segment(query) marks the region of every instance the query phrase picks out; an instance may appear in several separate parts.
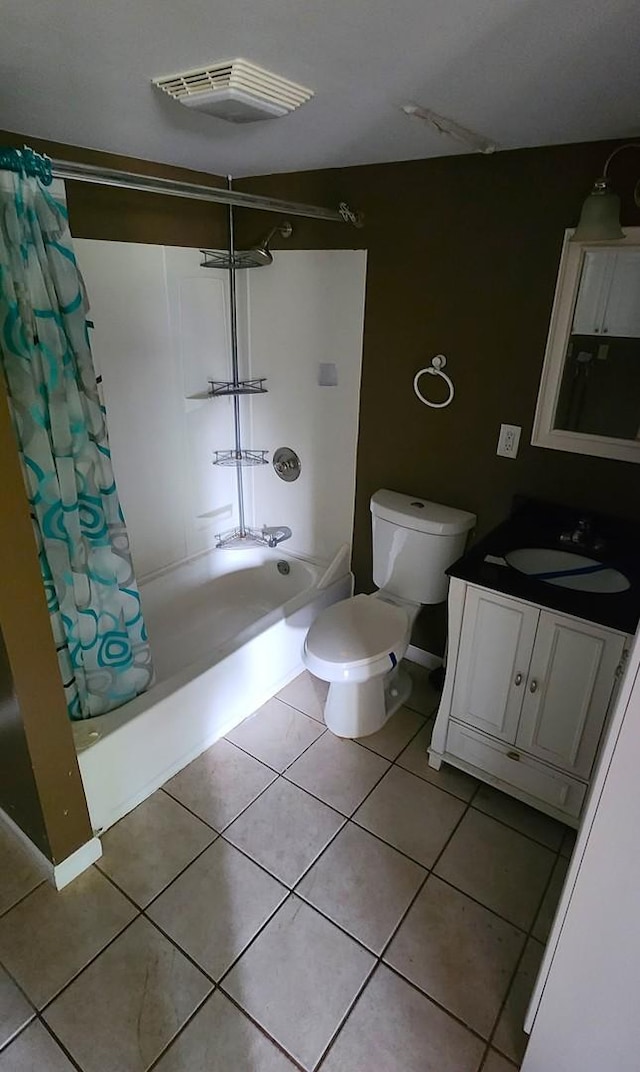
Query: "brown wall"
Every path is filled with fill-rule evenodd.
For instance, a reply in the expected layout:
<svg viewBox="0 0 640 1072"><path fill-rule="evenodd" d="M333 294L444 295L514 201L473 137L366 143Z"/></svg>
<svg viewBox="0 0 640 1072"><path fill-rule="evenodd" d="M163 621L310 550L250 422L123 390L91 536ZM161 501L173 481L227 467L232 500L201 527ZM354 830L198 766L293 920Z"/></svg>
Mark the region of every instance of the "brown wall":
<svg viewBox="0 0 640 1072"><path fill-rule="evenodd" d="M513 493L524 492L577 506L640 519L640 466L531 447L530 436L564 229L576 224L581 204L613 143L596 143L498 153L490 157L467 155L433 160L273 176L243 182L250 191L330 206L344 200L365 212L365 228L360 232L338 225L297 220L289 247L367 247L368 268L357 480L354 563L359 589L371 590L369 497L378 487L387 487L474 511L478 516L478 533L486 532L507 514ZM445 352L456 390L455 403L441 411L428 410L413 394L412 376L438 352ZM623 198L622 223L639 226L640 214L630 198L637 172L637 154L630 152L615 159L611 175ZM413 639L431 651L443 650L443 608L424 611ZM518 459L500 459L495 454L500 422L523 426Z"/></svg>
<svg viewBox="0 0 640 1072"><path fill-rule="evenodd" d="M68 182L67 187L67 200L72 233L75 237L156 244L199 247L206 246L218 247L226 244L226 207L217 204L87 184ZM23 136L15 133L0 131L0 144L20 147L25 144L52 157L171 179L195 182L215 187L225 184L221 177L80 148Z"/></svg>
<svg viewBox="0 0 640 1072"><path fill-rule="evenodd" d="M92 836L50 625L33 532L6 395L4 378L0 375L0 460L2 477L0 511L0 628L8 661L3 674L3 709L0 721L0 744L3 752L2 767L15 770L13 779L4 785L0 799L1 805L54 863L62 861Z"/></svg>
<svg viewBox="0 0 640 1072"><path fill-rule="evenodd" d="M236 186L288 199L335 206L343 199L365 212L366 224L361 232L343 225L294 218L294 233L286 248L368 248L368 269L353 563L360 590L372 587L368 498L377 487L386 486L472 510L478 514L478 533L485 532L505 515L515 491L544 496L584 508L640 517L640 466L530 447L529 441L564 228L576 223L581 203L614 143L605 142L498 153L489 157L467 155L412 162L270 176L238 182ZM225 243L225 210L220 206L69 184L71 227L76 236L199 246ZM456 387L455 404L443 411L430 411L413 396L412 375L437 352L445 352ZM177 169L29 139L32 145L51 155L206 182L208 177ZM623 223L640 225L640 214L631 199L636 154L628 152L615 160L611 174L623 197ZM424 611L415 640L433 651L443 647L443 608ZM500 422L520 424L523 430L518 460L496 458L495 450ZM267 215L241 211L237 215L239 241L252 242L267 230ZM4 143L23 144L23 137L0 134Z"/></svg>
<svg viewBox="0 0 640 1072"><path fill-rule="evenodd" d="M0 806L46 856L50 855L50 847L30 756L23 721L3 636L0 631Z"/></svg>

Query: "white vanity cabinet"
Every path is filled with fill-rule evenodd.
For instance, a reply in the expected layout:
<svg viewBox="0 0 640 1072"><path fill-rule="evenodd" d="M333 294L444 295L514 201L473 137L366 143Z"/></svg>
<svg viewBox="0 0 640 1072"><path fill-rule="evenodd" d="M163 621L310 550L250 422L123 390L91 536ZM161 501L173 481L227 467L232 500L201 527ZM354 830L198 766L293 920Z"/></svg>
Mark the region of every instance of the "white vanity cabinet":
<svg viewBox="0 0 640 1072"><path fill-rule="evenodd" d="M575 823L580 813L616 681L622 667L629 639L625 634L454 579L450 589L450 636L447 675L430 748L430 764L437 768L445 760L561 819Z"/></svg>

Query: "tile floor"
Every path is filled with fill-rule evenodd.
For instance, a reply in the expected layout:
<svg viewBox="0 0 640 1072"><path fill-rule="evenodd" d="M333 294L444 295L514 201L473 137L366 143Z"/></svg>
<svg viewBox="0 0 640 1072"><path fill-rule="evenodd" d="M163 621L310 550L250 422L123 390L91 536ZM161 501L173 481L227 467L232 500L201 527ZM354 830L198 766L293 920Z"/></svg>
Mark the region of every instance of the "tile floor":
<svg viewBox="0 0 640 1072"><path fill-rule="evenodd" d="M523 1018L568 864L574 837L565 827L453 769L431 770L425 756L437 699L420 668L410 667L416 684L411 698L381 732L358 743L338 740L326 731L321 718L325 685L304 674L104 835L104 858L62 893L53 892L19 846L0 833L0 1072L147 1072L312 1072L507 1072L519 1066L524 1050Z"/></svg>

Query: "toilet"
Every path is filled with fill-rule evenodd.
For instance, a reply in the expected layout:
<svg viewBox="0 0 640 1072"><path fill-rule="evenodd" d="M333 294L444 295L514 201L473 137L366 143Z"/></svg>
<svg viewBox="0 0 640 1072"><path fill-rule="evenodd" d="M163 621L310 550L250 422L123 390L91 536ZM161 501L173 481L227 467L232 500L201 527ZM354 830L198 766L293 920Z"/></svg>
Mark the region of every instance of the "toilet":
<svg viewBox="0 0 640 1072"><path fill-rule="evenodd" d="M378 588L372 595L357 595L334 604L320 613L308 631L303 648L303 661L311 673L330 684L324 711L325 724L339 737L358 738L377 732L410 695L411 679L399 665L409 645L413 623L422 605L442 603L447 597L448 579L444 571L463 553L468 531L475 525L476 516L468 512L384 489L376 492L371 499L373 554L373 579Z"/></svg>

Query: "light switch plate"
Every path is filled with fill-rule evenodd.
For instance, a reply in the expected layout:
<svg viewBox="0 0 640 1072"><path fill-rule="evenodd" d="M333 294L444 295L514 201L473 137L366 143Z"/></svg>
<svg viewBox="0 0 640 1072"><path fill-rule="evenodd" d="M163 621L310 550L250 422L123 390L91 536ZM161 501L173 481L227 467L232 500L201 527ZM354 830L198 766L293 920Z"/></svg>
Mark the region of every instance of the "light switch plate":
<svg viewBox="0 0 640 1072"><path fill-rule="evenodd" d="M502 457L515 458L517 457L521 432L521 426L505 424L501 424L497 450L497 455Z"/></svg>

